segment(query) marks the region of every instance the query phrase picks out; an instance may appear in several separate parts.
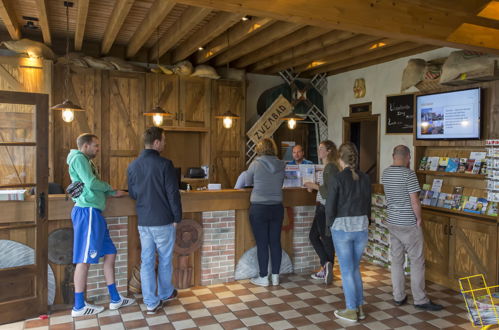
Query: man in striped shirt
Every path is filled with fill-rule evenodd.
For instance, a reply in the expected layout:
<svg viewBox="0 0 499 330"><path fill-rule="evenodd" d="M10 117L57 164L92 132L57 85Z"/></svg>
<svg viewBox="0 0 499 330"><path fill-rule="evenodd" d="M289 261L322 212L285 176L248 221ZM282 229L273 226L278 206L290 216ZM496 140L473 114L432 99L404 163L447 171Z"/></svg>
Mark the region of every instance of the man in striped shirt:
<svg viewBox="0 0 499 330"><path fill-rule="evenodd" d="M409 148L404 145L398 145L393 150L393 164L383 171L382 179L388 210L387 227L390 231L391 257L391 270L394 301L399 307L407 302L407 297L405 293L404 254L407 253L410 260L411 278L411 289L415 308L432 311L442 310L442 306L431 302L425 293L425 271L424 240L421 226L422 218L421 206L419 198L420 187L416 174L409 168L411 156Z"/></svg>

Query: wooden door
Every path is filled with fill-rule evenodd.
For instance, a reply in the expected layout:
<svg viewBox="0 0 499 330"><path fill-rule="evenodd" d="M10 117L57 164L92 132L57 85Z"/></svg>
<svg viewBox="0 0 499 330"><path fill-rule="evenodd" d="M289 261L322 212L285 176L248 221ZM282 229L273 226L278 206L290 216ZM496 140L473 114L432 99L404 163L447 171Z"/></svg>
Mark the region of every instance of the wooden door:
<svg viewBox="0 0 499 330"><path fill-rule="evenodd" d="M189 127L206 127L210 117L211 91L211 79L194 77L180 77L180 94L179 98L181 113L181 120L182 126Z"/></svg>
<svg viewBox="0 0 499 330"><path fill-rule="evenodd" d="M48 95L31 93L0 91L0 111L4 117L0 129L0 170L3 174L0 178L0 194L5 197L7 189L34 189L35 196L26 197L32 208L23 222L14 215L6 222L0 223L0 286L0 323L8 323L47 313L48 282L47 267L48 263L47 241L48 227L47 223L48 205L47 201L48 183ZM11 126L6 126L6 121L12 121ZM10 197L17 196L11 193Z"/></svg>
<svg viewBox="0 0 499 330"><path fill-rule="evenodd" d="M459 278L483 273L490 286L497 283L497 224L468 218L452 217L450 223L450 272L449 276L451 280L452 288L458 289L458 280Z"/></svg>
<svg viewBox="0 0 499 330"><path fill-rule="evenodd" d="M449 218L438 213L434 212L425 211L423 213L423 225L426 272L426 278L440 284L446 284L447 282L449 269Z"/></svg>
<svg viewBox="0 0 499 330"><path fill-rule="evenodd" d="M223 189L233 188L238 176L245 168L245 138L244 134L245 118L245 99L244 95L245 91L244 83L237 81L219 80L213 82L213 103L211 123L211 150L210 173L210 182L217 183L221 183ZM215 114L221 114L229 110L241 117L234 121L233 126L229 129L224 128L222 124L222 120L215 118Z"/></svg>
<svg viewBox="0 0 499 330"><path fill-rule="evenodd" d="M134 73L112 72L106 72L103 81L103 92L109 92L103 98L103 109L105 109L102 114L102 137L101 141L102 155L102 179L110 183L113 188L118 189L124 189L127 185L127 170L128 166L139 154L143 147L142 135L145 128L145 122L143 114L145 102L145 76Z"/></svg>
<svg viewBox="0 0 499 330"><path fill-rule="evenodd" d="M145 103L146 101L144 112L153 109L156 105L156 101L159 100L159 106L163 108L165 111L175 114L171 118L165 116L163 126L180 126L180 118L181 118L178 99L179 93L179 77L176 75L166 75L162 74L148 73L146 76L146 88L145 95L146 93ZM145 126L149 127L153 125L152 118L146 118Z"/></svg>

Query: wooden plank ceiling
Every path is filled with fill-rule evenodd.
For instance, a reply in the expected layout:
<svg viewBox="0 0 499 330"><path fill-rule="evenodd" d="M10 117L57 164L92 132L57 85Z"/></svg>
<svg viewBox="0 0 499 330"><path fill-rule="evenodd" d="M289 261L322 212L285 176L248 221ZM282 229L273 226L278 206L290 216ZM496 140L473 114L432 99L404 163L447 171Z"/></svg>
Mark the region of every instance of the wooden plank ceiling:
<svg viewBox="0 0 499 330"><path fill-rule="evenodd" d="M194 64L208 64L218 67L230 66L255 73L274 74L283 69L292 68L306 77L320 73L335 74L445 46L499 54L499 0L318 0L272 0L272 6L265 0L74 0L74 6L69 9L69 28L75 51L89 52L85 45L93 45L100 55L110 54L137 61L156 61L158 54L165 65L188 59ZM7 39L17 40L24 37L40 40L49 45L64 39L66 26L66 9L62 0L0 0L0 28ZM29 20L34 22L35 29L25 27Z"/></svg>

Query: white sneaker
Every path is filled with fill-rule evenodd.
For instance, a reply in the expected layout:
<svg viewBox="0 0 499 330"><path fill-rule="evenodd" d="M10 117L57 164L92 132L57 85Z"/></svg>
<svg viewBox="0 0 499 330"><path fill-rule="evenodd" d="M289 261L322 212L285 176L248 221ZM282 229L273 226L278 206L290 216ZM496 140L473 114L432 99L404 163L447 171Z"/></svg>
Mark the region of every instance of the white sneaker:
<svg viewBox="0 0 499 330"><path fill-rule="evenodd" d="M98 306L89 304L85 302L85 306L81 309L77 310L72 309L71 314L72 317L75 317L93 315L98 314L104 310L104 306Z"/></svg>
<svg viewBox="0 0 499 330"><path fill-rule="evenodd" d="M271 277L272 285L275 286L279 285L279 274L272 274Z"/></svg>
<svg viewBox="0 0 499 330"><path fill-rule="evenodd" d="M268 276L263 276L265 277L256 277L251 279L250 282L253 284L260 286L265 286L263 287L269 286L269 280Z"/></svg>
<svg viewBox="0 0 499 330"><path fill-rule="evenodd" d="M120 295L121 300L115 303L114 302L110 302L109 307L110 310L116 310L122 307L129 306L135 303L135 299L129 298L124 297Z"/></svg>

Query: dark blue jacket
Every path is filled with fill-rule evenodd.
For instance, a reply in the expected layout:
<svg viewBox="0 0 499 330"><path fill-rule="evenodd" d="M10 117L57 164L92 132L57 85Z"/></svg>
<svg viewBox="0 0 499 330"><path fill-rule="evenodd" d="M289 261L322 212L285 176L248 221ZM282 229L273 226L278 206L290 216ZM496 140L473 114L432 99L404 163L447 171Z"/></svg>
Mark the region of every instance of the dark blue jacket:
<svg viewBox="0 0 499 330"><path fill-rule="evenodd" d="M172 161L160 156L156 150L150 149L146 149L128 166L128 185L129 195L136 200L136 208L139 226L159 226L166 225L176 222L180 222L182 218L182 210L177 177L173 165Z"/></svg>

